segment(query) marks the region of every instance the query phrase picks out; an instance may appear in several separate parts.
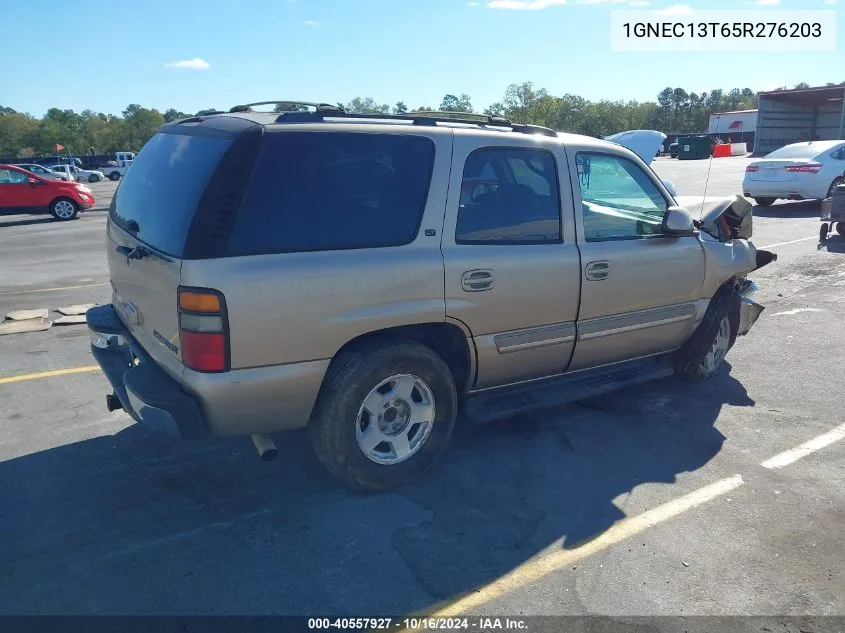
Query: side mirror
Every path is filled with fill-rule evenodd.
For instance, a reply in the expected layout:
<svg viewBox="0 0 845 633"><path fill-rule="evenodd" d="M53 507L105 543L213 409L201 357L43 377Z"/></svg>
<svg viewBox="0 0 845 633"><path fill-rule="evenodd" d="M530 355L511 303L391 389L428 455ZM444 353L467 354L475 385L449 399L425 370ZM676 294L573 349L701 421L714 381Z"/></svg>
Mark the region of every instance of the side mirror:
<svg viewBox="0 0 845 633"><path fill-rule="evenodd" d="M672 236L691 236L695 234L695 228L692 216L686 208L673 206L668 208L664 216L663 227L664 234Z"/></svg>
<svg viewBox="0 0 845 633"><path fill-rule="evenodd" d="M663 185L672 196L675 197L677 196L677 192L672 182L667 180L662 180Z"/></svg>

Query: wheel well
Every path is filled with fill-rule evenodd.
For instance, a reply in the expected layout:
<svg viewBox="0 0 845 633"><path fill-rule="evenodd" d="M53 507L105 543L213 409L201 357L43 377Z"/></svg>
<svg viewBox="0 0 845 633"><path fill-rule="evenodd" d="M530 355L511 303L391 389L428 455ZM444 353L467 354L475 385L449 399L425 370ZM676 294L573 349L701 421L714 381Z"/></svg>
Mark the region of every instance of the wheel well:
<svg viewBox="0 0 845 633"><path fill-rule="evenodd" d="M73 199L68 196L64 195L60 196L58 196L51 201L49 205L51 209L53 205L57 202L62 200L66 200L74 204L75 207L78 207L78 205Z"/></svg>
<svg viewBox="0 0 845 633"><path fill-rule="evenodd" d="M351 348L377 341L386 343L392 340L412 340L429 348L440 356L449 368L452 374L459 394L465 393L470 386L471 370L470 347L464 332L456 325L448 323L424 323L383 329L367 333L357 337L348 342L336 353L335 358Z"/></svg>

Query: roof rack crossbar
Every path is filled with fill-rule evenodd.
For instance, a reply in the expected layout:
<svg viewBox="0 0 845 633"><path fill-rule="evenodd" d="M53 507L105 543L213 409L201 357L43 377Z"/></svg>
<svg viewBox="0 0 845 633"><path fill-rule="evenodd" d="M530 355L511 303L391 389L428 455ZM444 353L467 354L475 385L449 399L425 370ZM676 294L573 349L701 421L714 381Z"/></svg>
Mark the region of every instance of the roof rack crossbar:
<svg viewBox="0 0 845 633"><path fill-rule="evenodd" d="M492 115L454 112L447 112L419 111L399 114L379 113L349 113L338 109L338 111L292 112L281 113L275 122L290 122L323 121L326 117L371 120L383 120L404 121L419 125L435 125L439 123L454 123L481 126L504 127L509 128L515 132L529 134L538 134L554 137L558 136L557 132L550 128L528 124L513 123L504 117Z"/></svg>
<svg viewBox="0 0 845 633"><path fill-rule="evenodd" d="M344 111L340 106L327 103L302 101L296 100L270 100L236 105L229 112L239 112L247 111L254 106L269 105L283 105L304 106L313 108L319 112L336 112L343 113Z"/></svg>

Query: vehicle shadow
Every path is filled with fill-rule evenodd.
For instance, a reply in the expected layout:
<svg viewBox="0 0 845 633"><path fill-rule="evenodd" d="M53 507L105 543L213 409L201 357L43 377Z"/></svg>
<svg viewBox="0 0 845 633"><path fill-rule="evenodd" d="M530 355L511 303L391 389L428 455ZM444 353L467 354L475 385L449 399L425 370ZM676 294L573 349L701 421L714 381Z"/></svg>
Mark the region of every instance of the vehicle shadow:
<svg viewBox="0 0 845 633"><path fill-rule="evenodd" d="M757 205L753 205L752 215L759 217L782 218L800 218L809 217L815 214L820 214L820 202L816 200L801 200L799 201L780 201L769 207L764 207Z"/></svg>
<svg viewBox="0 0 845 633"><path fill-rule="evenodd" d="M19 216L24 214L16 213L13 219L6 220L2 214L0 214L0 230L7 228L40 224L55 222L55 220L52 216L43 214L28 216L30 217L19 218Z"/></svg>
<svg viewBox="0 0 845 633"><path fill-rule="evenodd" d="M725 438L714 425L722 406L753 406L754 402L726 368L718 377L694 385L673 378L570 406L482 427L459 426L451 450L426 477L398 492L376 496L341 491L317 463L301 431L278 437L279 459L269 465L258 460L249 441L177 443L153 435L136 424L113 436L103 436L26 455L0 464L0 614L315 614L402 615L493 581L549 546L571 548L598 536L626 515L618 498L649 482L674 483L679 474L702 468L720 451Z"/></svg>

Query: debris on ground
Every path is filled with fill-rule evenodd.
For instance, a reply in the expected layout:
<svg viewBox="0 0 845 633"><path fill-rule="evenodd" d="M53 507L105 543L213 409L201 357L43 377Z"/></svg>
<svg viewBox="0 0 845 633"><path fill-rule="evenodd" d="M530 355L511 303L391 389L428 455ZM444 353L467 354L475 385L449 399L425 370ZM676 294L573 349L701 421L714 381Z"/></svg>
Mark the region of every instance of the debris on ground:
<svg viewBox="0 0 845 633"><path fill-rule="evenodd" d="M53 325L52 321L45 318L37 317L39 318L33 318L20 320L16 319L7 319L0 323L0 335L12 334L42 331L49 329Z"/></svg>
<svg viewBox="0 0 845 633"><path fill-rule="evenodd" d="M83 315L91 308L96 307L97 304L90 303L92 304L78 304L66 307L61 307L55 308L59 313L66 316L72 316Z"/></svg>
<svg viewBox="0 0 845 633"><path fill-rule="evenodd" d="M83 312L83 314L79 314L63 316L58 317L52 322L56 325L81 324L86 323L86 316Z"/></svg>
<svg viewBox="0 0 845 633"><path fill-rule="evenodd" d="M18 310L10 312L6 316L6 320L17 321L25 321L35 319L46 319L48 316L48 309L31 309L29 310Z"/></svg>

